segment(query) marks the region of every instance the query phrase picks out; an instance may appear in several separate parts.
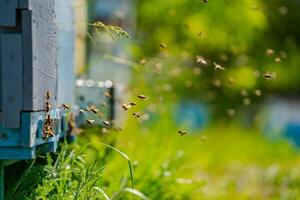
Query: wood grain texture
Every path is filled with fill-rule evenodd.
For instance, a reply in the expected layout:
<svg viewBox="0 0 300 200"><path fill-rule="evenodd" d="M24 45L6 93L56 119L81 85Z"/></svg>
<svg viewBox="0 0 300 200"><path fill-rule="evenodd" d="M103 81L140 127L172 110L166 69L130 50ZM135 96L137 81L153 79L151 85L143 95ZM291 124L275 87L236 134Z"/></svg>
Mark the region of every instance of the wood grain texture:
<svg viewBox="0 0 300 200"><path fill-rule="evenodd" d="M44 109L44 100L46 91L50 91L53 97L51 102L52 106L56 106L57 92L57 47L58 49L57 40L57 27L55 21L56 17L54 0L42 0L44 1L29 0L29 11L26 10L22 11L22 26L24 50L29 52L24 61L24 92L24 110L29 111L39 111Z"/></svg>
<svg viewBox="0 0 300 200"><path fill-rule="evenodd" d="M60 104L64 103L73 104L75 103L75 84L74 61L74 43L75 39L74 26L74 15L72 5L73 0L66 0L62 1L58 0L59 1L55 1L56 17L56 22L58 29L58 47L59 45L58 54L58 103Z"/></svg>
<svg viewBox="0 0 300 200"><path fill-rule="evenodd" d="M23 105L22 101L23 97L23 82L22 49L22 39L21 34L1 34L1 64L2 72L1 70L2 88L2 95L3 127L6 128L20 128L20 113L22 109Z"/></svg>

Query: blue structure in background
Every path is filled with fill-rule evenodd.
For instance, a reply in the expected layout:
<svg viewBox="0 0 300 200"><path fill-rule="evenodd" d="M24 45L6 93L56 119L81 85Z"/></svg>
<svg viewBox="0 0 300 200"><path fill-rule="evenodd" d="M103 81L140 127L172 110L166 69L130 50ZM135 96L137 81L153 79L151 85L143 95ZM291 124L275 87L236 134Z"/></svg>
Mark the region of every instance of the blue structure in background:
<svg viewBox="0 0 300 200"><path fill-rule="evenodd" d="M268 138L275 139L282 138L286 138L294 144L298 148L300 148L300 102L296 100L287 99L279 98L274 98L264 106L265 108L263 111L263 117L265 121L263 125L263 131Z"/></svg>
<svg viewBox="0 0 300 200"><path fill-rule="evenodd" d="M176 114L175 118L177 123L187 129L189 131L193 131L191 132L197 131L204 128L208 123L209 121L209 112L207 107L203 104L198 102L188 101L184 101L179 104L176 110Z"/></svg>

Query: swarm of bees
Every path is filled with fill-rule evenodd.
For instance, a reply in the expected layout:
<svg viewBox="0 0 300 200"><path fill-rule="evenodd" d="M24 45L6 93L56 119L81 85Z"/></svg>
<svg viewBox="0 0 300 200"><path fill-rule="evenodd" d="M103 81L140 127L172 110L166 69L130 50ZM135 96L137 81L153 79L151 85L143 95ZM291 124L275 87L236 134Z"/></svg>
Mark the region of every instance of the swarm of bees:
<svg viewBox="0 0 300 200"><path fill-rule="evenodd" d="M49 91L47 91L45 97L45 109L46 115L43 128L43 138L44 138L48 139L47 138L55 136L53 130L53 119L51 119L50 112L50 107L51 109L50 102L49 103L50 99L51 96Z"/></svg>

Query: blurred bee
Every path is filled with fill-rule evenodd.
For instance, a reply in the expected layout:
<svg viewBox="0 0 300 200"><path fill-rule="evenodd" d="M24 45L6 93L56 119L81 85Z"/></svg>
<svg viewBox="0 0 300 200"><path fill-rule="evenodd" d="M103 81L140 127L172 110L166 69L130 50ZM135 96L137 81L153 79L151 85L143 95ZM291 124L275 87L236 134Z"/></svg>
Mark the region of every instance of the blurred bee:
<svg viewBox="0 0 300 200"><path fill-rule="evenodd" d="M200 140L203 142L204 142L208 139L204 136L200 136Z"/></svg>
<svg viewBox="0 0 300 200"><path fill-rule="evenodd" d="M134 106L137 104L134 102L130 102L129 105Z"/></svg>
<svg viewBox="0 0 300 200"><path fill-rule="evenodd" d="M123 104L122 107L124 111L125 111L131 108L132 106L127 104Z"/></svg>
<svg viewBox="0 0 300 200"><path fill-rule="evenodd" d="M65 109L63 110L68 110L72 107L70 105L66 104L62 104L62 107Z"/></svg>
<svg viewBox="0 0 300 200"><path fill-rule="evenodd" d="M101 106L106 107L107 105L105 102L101 101L100 104Z"/></svg>
<svg viewBox="0 0 300 200"><path fill-rule="evenodd" d="M110 98L111 98L111 94L109 92L105 92L104 95L105 97Z"/></svg>
<svg viewBox="0 0 300 200"><path fill-rule="evenodd" d="M245 98L244 100L243 98L243 103L245 106L249 106L251 103L251 99L249 98Z"/></svg>
<svg viewBox="0 0 300 200"><path fill-rule="evenodd" d="M146 64L146 60L144 59L143 58L140 62L141 65L145 65Z"/></svg>
<svg viewBox="0 0 300 200"><path fill-rule="evenodd" d="M135 112L133 113L132 113L135 118L140 118L141 117L141 113L139 112Z"/></svg>
<svg viewBox="0 0 300 200"><path fill-rule="evenodd" d="M201 35L202 37L202 32L199 32L197 35L200 37Z"/></svg>
<svg viewBox="0 0 300 200"><path fill-rule="evenodd" d="M277 57L275 58L275 62L279 63L280 61L281 63L281 58Z"/></svg>
<svg viewBox="0 0 300 200"><path fill-rule="evenodd" d="M99 112L99 108L98 110L95 106L91 106L90 108L91 112L94 112L92 113L97 114Z"/></svg>
<svg viewBox="0 0 300 200"><path fill-rule="evenodd" d="M51 95L50 96L50 92L48 90L46 93L46 100L49 100Z"/></svg>
<svg viewBox="0 0 300 200"><path fill-rule="evenodd" d="M264 78L269 79L273 78L272 74L268 72L266 72L263 76Z"/></svg>
<svg viewBox="0 0 300 200"><path fill-rule="evenodd" d="M233 109L231 108L227 110L227 114L231 117L234 117L236 115L236 111Z"/></svg>
<svg viewBox="0 0 300 200"><path fill-rule="evenodd" d="M235 81L231 76L228 80L229 83L233 85L234 83L235 85Z"/></svg>
<svg viewBox="0 0 300 200"><path fill-rule="evenodd" d="M84 113L84 110L83 109L79 109L79 113L82 114Z"/></svg>
<svg viewBox="0 0 300 200"><path fill-rule="evenodd" d="M241 96L245 97L248 96L248 91L246 89L242 89L240 92Z"/></svg>
<svg viewBox="0 0 300 200"><path fill-rule="evenodd" d="M214 62L213 63L215 66L215 71L220 71L223 70L221 71L225 70L225 68L218 64Z"/></svg>
<svg viewBox="0 0 300 200"><path fill-rule="evenodd" d="M266 49L265 54L266 52L266 55L270 57L274 55L275 53L276 52L272 49Z"/></svg>
<svg viewBox="0 0 300 200"><path fill-rule="evenodd" d="M167 47L168 46L164 43L160 43L160 48L166 49Z"/></svg>
<svg viewBox="0 0 300 200"><path fill-rule="evenodd" d="M86 120L86 124L92 126L93 125L95 120Z"/></svg>
<svg viewBox="0 0 300 200"><path fill-rule="evenodd" d="M103 121L103 123L105 127L109 127L110 126L110 122L108 121Z"/></svg>
<svg viewBox="0 0 300 200"><path fill-rule="evenodd" d="M188 133L185 131L179 130L178 133L182 136Z"/></svg>
<svg viewBox="0 0 300 200"><path fill-rule="evenodd" d="M262 92L261 94L261 91L258 89L254 91L254 94L257 96L261 96Z"/></svg>
<svg viewBox="0 0 300 200"><path fill-rule="evenodd" d="M203 0L204 3L208 3L208 0Z"/></svg>
<svg viewBox="0 0 300 200"><path fill-rule="evenodd" d="M141 94L137 96L139 99L144 100L146 99L146 96L142 94Z"/></svg>
<svg viewBox="0 0 300 200"><path fill-rule="evenodd" d="M207 61L201 56L197 55L196 58L196 63L200 64L207 65Z"/></svg>
<svg viewBox="0 0 300 200"><path fill-rule="evenodd" d="M48 112L50 111L51 106L49 102L46 102L45 105L46 108L45 111Z"/></svg>

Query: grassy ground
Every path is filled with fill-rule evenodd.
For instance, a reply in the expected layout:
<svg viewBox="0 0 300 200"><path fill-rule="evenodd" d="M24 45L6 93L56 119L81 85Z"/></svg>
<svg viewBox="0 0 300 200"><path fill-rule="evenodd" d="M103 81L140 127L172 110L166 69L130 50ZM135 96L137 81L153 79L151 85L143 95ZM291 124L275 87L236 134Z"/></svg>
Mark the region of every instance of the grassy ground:
<svg viewBox="0 0 300 200"><path fill-rule="evenodd" d="M59 155L59 159L53 164L53 160L49 155L47 159L49 164L44 167L34 164L22 180L14 188L12 197L17 195L21 200L26 196L30 199L127 199L256 199L300 199L300 191L299 187L300 179L300 158L297 151L285 141L268 141L257 131L245 129L236 125L217 124L213 127L208 128L200 134L191 134L181 137L171 122L166 119L162 119L158 124L144 126L135 121L129 121L123 131L100 134L99 129L86 129L79 138L79 142L73 145L74 150L64 149ZM135 190L131 190L130 172L126 158L119 152L102 144L102 142L113 146L125 153L130 159L133 172ZM35 177L39 174L39 179L34 181L29 177Z"/></svg>

